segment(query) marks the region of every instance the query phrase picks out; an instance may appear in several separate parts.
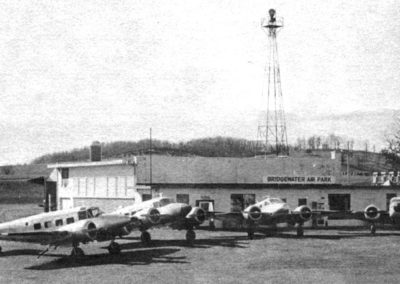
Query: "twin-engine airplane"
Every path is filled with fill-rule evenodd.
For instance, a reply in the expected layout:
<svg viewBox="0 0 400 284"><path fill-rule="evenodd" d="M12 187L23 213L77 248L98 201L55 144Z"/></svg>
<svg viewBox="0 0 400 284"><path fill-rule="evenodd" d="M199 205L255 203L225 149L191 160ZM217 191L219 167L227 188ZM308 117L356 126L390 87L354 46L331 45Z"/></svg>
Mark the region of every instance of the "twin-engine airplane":
<svg viewBox="0 0 400 284"><path fill-rule="evenodd" d="M376 224L391 224L400 227L400 197L394 197L390 199L389 207L389 211L381 210L376 206L372 204L367 206L364 211L356 211L345 214L344 219L356 219L365 221L369 222L370 226L370 230L371 234L376 234Z"/></svg>
<svg viewBox="0 0 400 284"><path fill-rule="evenodd" d="M261 230L260 226L269 226L276 227L277 224L286 223L293 226L297 224L297 236L304 236L303 224L308 221L314 216L319 216L328 215L334 213L333 211L312 211L308 206L304 205L298 207L294 210L291 210L288 204L283 201L279 198L266 197L268 198L249 206L241 212L224 213L220 214L216 213L215 217L216 219L225 220L231 218L241 221L245 221L245 226L246 226L249 239L253 239L255 231Z"/></svg>
<svg viewBox="0 0 400 284"><path fill-rule="evenodd" d="M202 224L206 218L206 212L201 208L197 207L193 207L187 204L174 202L173 199L166 197L158 197L146 201L133 204L133 205L121 208L111 213L113 215L117 214L129 217L133 220L135 220L137 215L144 211L147 212L152 212L151 215L154 222L143 222L141 219L126 227L127 232L137 228L141 231L141 240L144 244L149 245L151 241L151 235L147 230L151 227L156 226L167 225L174 229L182 230L186 230L186 239L189 244L192 244L196 238L196 235L193 229L195 227Z"/></svg>
<svg viewBox="0 0 400 284"><path fill-rule="evenodd" d="M48 245L48 248L39 254L39 256L44 254L52 247L56 248L59 246L72 245L71 256L80 256L84 255L83 250L79 247L80 243L85 244L92 241L112 241L108 247L110 254L115 254L120 252L119 244L114 241L116 236L124 235L131 233L125 229L138 221L144 224L153 223L157 222L159 213L154 209L143 210L137 214L131 217L117 214L105 214L97 207L77 207L75 208L39 214L0 224L0 240L39 243L43 245Z"/></svg>
<svg viewBox="0 0 400 284"><path fill-rule="evenodd" d="M170 225L173 229L187 229L186 239L192 244L196 237L193 227L202 224L206 217L204 210L198 207L192 207L186 204L180 203L174 203L173 200L165 197L159 197L150 200L122 208L110 213L105 214L97 207L81 207L39 214L0 224L0 240L38 243L49 246L38 256L45 254L51 247L57 248L59 246L72 245L71 256L80 256L84 255L83 250L79 247L80 243L85 244L92 241L111 241L108 247L110 254L117 254L121 251L120 246L115 240L117 236L121 237L130 234L133 229L138 228L142 233L141 238L142 242L149 244L151 240L151 236L146 230L151 227L157 225Z"/></svg>

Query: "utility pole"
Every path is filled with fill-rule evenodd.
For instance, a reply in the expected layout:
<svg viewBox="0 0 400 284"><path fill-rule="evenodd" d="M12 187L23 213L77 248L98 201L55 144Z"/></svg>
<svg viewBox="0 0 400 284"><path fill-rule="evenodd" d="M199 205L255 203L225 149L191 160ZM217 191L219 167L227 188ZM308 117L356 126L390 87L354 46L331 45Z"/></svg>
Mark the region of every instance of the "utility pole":
<svg viewBox="0 0 400 284"><path fill-rule="evenodd" d="M350 144L348 140L347 145L348 150L347 155L347 183L350 184L349 168L349 164Z"/></svg>
<svg viewBox="0 0 400 284"><path fill-rule="evenodd" d="M150 128L150 134L149 147L150 148L149 151L150 169L150 193L152 197L152 128Z"/></svg>

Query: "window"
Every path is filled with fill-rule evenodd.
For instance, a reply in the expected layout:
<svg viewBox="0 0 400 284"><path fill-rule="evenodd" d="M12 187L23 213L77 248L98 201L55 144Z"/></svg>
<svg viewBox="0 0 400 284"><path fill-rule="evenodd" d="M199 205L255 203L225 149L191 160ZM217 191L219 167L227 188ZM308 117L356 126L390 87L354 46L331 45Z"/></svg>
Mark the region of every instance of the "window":
<svg viewBox="0 0 400 284"><path fill-rule="evenodd" d="M255 203L255 194L231 194L231 212L240 212L246 208L247 207Z"/></svg>
<svg viewBox="0 0 400 284"><path fill-rule="evenodd" d="M41 228L41 224L40 223L36 223L33 225L35 231L36 230L40 230Z"/></svg>
<svg viewBox="0 0 400 284"><path fill-rule="evenodd" d="M83 220L88 218L87 216L87 212L85 211L79 211L78 214L78 218L79 220Z"/></svg>
<svg viewBox="0 0 400 284"><path fill-rule="evenodd" d="M93 207L87 210L88 215L88 219L89 218L97 217L102 214L102 212L99 208L95 207Z"/></svg>
<svg viewBox="0 0 400 284"><path fill-rule="evenodd" d="M50 228L51 226L51 221L47 221L45 222L44 223L44 227L46 228Z"/></svg>
<svg viewBox="0 0 400 284"><path fill-rule="evenodd" d="M71 217L66 219L66 223L69 224L74 223L74 219L75 218Z"/></svg>
<svg viewBox="0 0 400 284"><path fill-rule="evenodd" d="M152 199L152 195L150 194L142 194L142 201L146 201Z"/></svg>
<svg viewBox="0 0 400 284"><path fill-rule="evenodd" d="M182 203L189 204L189 194L177 194L176 197L177 203Z"/></svg>
<svg viewBox="0 0 400 284"><path fill-rule="evenodd" d="M62 226L63 224L63 220L61 219L59 219L55 221L55 225L58 226Z"/></svg>
<svg viewBox="0 0 400 284"><path fill-rule="evenodd" d="M196 206L202 208L204 211L209 212L211 211L212 213L214 210L214 200L196 200Z"/></svg>
<svg viewBox="0 0 400 284"><path fill-rule="evenodd" d="M390 201L393 197L397 197L397 194L392 193L388 193L387 195L386 193L386 210L389 210Z"/></svg>
<svg viewBox="0 0 400 284"><path fill-rule="evenodd" d="M161 207L168 205L175 202L173 201L175 200L168 198L163 198L159 200L159 203Z"/></svg>
<svg viewBox="0 0 400 284"><path fill-rule="evenodd" d="M350 201L351 201L350 194L328 194L328 198L329 208L331 210L343 211L347 211L350 210L351 206L349 205L351 204Z"/></svg>
<svg viewBox="0 0 400 284"><path fill-rule="evenodd" d="M61 171L61 175L62 179L68 179L69 177L69 169L67 168L62 168Z"/></svg>
<svg viewBox="0 0 400 284"><path fill-rule="evenodd" d="M299 198L298 201L298 206L307 205L307 198Z"/></svg>
<svg viewBox="0 0 400 284"><path fill-rule="evenodd" d="M311 204L311 209L313 210L317 210L318 206L318 203L316 201L312 201Z"/></svg>
<svg viewBox="0 0 400 284"><path fill-rule="evenodd" d="M62 185L63 187L67 187L68 185L69 173L69 169L67 168L63 168L61 169Z"/></svg>

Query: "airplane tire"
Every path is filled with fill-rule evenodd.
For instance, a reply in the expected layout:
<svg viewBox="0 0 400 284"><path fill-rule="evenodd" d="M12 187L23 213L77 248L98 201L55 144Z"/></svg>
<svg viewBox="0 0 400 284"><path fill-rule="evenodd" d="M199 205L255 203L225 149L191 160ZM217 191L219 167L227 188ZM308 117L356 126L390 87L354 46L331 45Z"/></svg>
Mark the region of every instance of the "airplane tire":
<svg viewBox="0 0 400 284"><path fill-rule="evenodd" d="M299 237L303 237L304 235L304 231L303 227L297 227L297 236Z"/></svg>
<svg viewBox="0 0 400 284"><path fill-rule="evenodd" d="M370 231L372 235L375 235L376 231L376 225L375 224L371 224L370 227Z"/></svg>
<svg viewBox="0 0 400 284"><path fill-rule="evenodd" d="M81 257L85 255L83 250L81 248L77 247L75 248L73 248L71 252L71 256L74 257Z"/></svg>
<svg viewBox="0 0 400 284"><path fill-rule="evenodd" d="M143 231L141 235L141 241L144 245L148 245L147 246L151 244L151 236L149 232L145 231Z"/></svg>
<svg viewBox="0 0 400 284"><path fill-rule="evenodd" d="M188 230L186 234L186 239L189 244L192 245L194 241L196 238L196 232L195 234L194 230Z"/></svg>
<svg viewBox="0 0 400 284"><path fill-rule="evenodd" d="M249 240L253 240L254 238L254 232L250 232L249 230L248 234L248 238Z"/></svg>
<svg viewBox="0 0 400 284"><path fill-rule="evenodd" d="M121 250L120 245L116 242L111 242L108 248L108 250L110 254L115 255L120 254Z"/></svg>
<svg viewBox="0 0 400 284"><path fill-rule="evenodd" d="M2 247L0 245L0 255L2 252Z"/></svg>

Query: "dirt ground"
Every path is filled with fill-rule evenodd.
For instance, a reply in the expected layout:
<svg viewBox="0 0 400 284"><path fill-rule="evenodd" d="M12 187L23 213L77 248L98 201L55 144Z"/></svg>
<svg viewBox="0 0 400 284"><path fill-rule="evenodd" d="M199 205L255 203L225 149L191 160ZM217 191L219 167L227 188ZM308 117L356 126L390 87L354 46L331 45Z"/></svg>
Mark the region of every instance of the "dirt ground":
<svg viewBox="0 0 400 284"><path fill-rule="evenodd" d="M123 250L119 256L110 256L105 248L109 243L93 243L82 246L86 254L83 258L74 260L69 257L70 248L59 248L37 259L37 254L45 247L38 245L0 241L3 251L0 261L0 283L29 283L33 282L52 283L165 283L283 283L303 281L326 283L380 283L384 282L395 283L400 279L400 233L396 231L379 231L375 237L370 236L368 231L306 230L304 238L297 238L294 232L281 233L271 237L257 235L256 239L251 241L242 232L219 232L197 231L197 240L194 246L187 246L184 240L185 232L166 229L155 229L150 231L153 239L152 247L143 247L138 238L139 234L135 232L123 240L118 240Z"/></svg>

